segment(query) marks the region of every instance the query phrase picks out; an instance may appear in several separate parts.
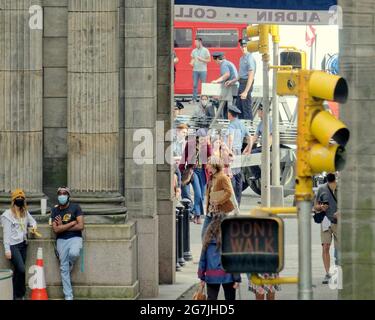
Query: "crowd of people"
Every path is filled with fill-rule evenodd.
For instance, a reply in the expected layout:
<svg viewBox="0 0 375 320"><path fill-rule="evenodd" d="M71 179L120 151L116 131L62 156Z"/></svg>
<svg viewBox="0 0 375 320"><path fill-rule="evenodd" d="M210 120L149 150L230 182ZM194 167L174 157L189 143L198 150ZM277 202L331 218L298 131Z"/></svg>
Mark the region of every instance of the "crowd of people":
<svg viewBox="0 0 375 320"><path fill-rule="evenodd" d="M246 50L247 39L240 40L240 46L242 54L239 64L239 73L234 63L225 59L225 55L220 52L214 52L211 57L220 67L220 77L212 81L228 88L234 86L238 87L238 96L232 102L226 103L220 114L218 97L209 97L203 94L198 100L198 82L205 83L207 78L207 65L211 60L209 52L204 46L202 39L196 38L196 47L192 52L190 65L193 69L193 97L192 101L195 106L192 117L199 123L197 130L190 130L187 124L175 122L175 135L173 147L175 160L175 183L176 197L191 200L192 221L197 224L203 224L201 233L202 249L199 264L198 276L201 281L201 286L207 286L207 300L216 300L222 284L226 300L234 300L242 277L238 274L227 274L222 267L220 259L221 238L220 227L222 219L239 211L243 186L241 168L232 166L234 159L239 156L259 152L260 149L256 147L263 130L261 121L254 136L250 135L248 130L240 119L253 120L251 93L253 88L256 66L253 56ZM249 289L254 290L257 299L262 299L263 290L267 289L267 299L274 298L275 287L250 286ZM210 130L210 123L215 117L229 119L229 125L227 129L217 130ZM181 102L177 102L175 108L175 119L184 107ZM258 110L258 116L262 120L263 110L260 104ZM261 174L254 169L254 176Z"/></svg>
<svg viewBox="0 0 375 320"><path fill-rule="evenodd" d="M211 82L221 84L226 87L238 86L238 94L232 103L226 103L220 115L218 106L217 97L210 97L203 95L198 99L198 82L204 83L207 78L207 64L211 61L209 51L204 47L202 39L196 38L196 48L192 53L192 59L190 63L193 69L193 80L194 85L192 102L196 105L192 118L201 120L199 130L190 130L186 124L179 123L175 126L176 132L174 143L174 147L176 162L176 190L181 190L176 196L191 200L192 205L193 223L202 224L202 249L199 265L198 275L202 286L207 286L208 300L216 300L222 284L226 300L235 300L235 290L241 280L240 275L228 274L223 270L220 260L221 235L220 230L220 224L224 218L240 208L243 188L241 168L231 166L235 158L241 155L260 153L263 149L256 143L260 141L263 134L263 105L259 105L257 112L260 121L253 136L249 134L248 130L240 119L253 120L251 94L253 89L256 66L253 56L246 50L247 39L240 39L242 54L239 64L239 72L233 63L225 59L224 53L216 52L212 54L212 58L220 67L220 77ZM330 278L329 270L330 266L329 249L333 238L337 248L337 207L335 195L336 185L334 174L329 174L327 184L319 188L314 205L314 211L324 213L325 217L322 225L321 237L323 252L323 260L326 274L322 283L327 284ZM249 290L254 293L257 300L273 300L280 287L276 285L259 286L249 283ZM216 117L229 119L229 125L227 130L210 131L210 122ZM251 179L260 179L261 173L259 166L250 167L252 175ZM272 121L269 121L269 145L272 146ZM278 274L261 274L260 277L265 279L278 277ZM181 103L177 103L175 110L177 116L184 107ZM190 196L193 190L194 197Z"/></svg>

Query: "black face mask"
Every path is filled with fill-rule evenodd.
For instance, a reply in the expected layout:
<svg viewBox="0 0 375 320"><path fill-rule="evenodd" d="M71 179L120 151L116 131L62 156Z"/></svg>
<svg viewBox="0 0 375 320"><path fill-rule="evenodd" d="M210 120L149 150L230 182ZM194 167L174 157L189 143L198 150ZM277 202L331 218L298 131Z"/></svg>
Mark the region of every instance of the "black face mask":
<svg viewBox="0 0 375 320"><path fill-rule="evenodd" d="M25 201L24 199L15 199L14 203L17 207L21 208L24 207Z"/></svg>

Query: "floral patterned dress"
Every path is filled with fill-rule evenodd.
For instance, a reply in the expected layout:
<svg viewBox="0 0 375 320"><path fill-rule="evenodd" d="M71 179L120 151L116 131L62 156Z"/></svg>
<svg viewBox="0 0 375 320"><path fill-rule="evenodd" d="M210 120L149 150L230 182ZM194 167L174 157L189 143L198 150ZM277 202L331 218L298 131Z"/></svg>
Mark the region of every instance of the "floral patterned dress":
<svg viewBox="0 0 375 320"><path fill-rule="evenodd" d="M281 291L281 287L278 285L256 285L251 282L251 274L247 274L248 279L249 283L248 290L256 294L262 295L270 293L274 293L277 291ZM258 274L259 277L263 279L271 279L278 278L279 274L276 273L272 274L266 273L262 273L264 274Z"/></svg>

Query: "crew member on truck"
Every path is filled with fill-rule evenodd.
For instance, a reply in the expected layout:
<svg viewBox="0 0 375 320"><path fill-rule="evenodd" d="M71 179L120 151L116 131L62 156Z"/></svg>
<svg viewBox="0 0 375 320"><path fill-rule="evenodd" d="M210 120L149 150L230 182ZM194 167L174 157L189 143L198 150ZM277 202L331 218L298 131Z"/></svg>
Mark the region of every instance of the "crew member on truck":
<svg viewBox="0 0 375 320"><path fill-rule="evenodd" d="M239 87L237 99L236 103L237 107L241 112L240 119L253 120L252 105L252 98L251 96L254 84L254 79L256 71L256 63L254 58L252 54L247 51L247 40L242 38L239 42L241 47L242 55L240 59L239 66L239 71L237 79L232 80L228 80L226 83L227 86L233 85L235 82L239 81Z"/></svg>
<svg viewBox="0 0 375 320"><path fill-rule="evenodd" d="M220 84L221 83L228 87L235 85L237 86L238 82L238 72L236 66L230 61L226 60L223 52L214 52L213 54L213 58L215 62L219 65L220 65L220 77L215 80L212 81L212 83L216 83ZM226 118L228 117L227 112L227 106L225 105L221 115L222 118Z"/></svg>

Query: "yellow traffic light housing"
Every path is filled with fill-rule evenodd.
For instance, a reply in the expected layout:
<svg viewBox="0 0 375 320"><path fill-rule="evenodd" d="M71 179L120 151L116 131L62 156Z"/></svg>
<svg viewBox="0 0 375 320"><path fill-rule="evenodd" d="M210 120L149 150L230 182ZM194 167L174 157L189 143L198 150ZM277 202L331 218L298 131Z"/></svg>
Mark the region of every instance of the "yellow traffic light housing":
<svg viewBox="0 0 375 320"><path fill-rule="evenodd" d="M255 52L259 51L262 54L267 54L269 50L269 40L270 26L268 25L263 24L261 25L256 25L248 26L247 29L247 35L249 39L256 37L260 37L259 38L258 40L253 40L248 42L247 46L247 50L250 52Z"/></svg>
<svg viewBox="0 0 375 320"><path fill-rule="evenodd" d="M275 43L279 43L280 41L279 26L277 25L271 25L270 28L270 33L273 39L274 44Z"/></svg>
<svg viewBox="0 0 375 320"><path fill-rule="evenodd" d="M296 199L302 201L312 199L312 181L311 177L315 174L323 172L333 172L343 170L345 163L345 147L349 139L350 135L349 131L344 123L323 108L323 101L326 100L342 103L346 102L348 95L348 88L346 80L344 78L326 73L321 71L314 71L293 69L291 70L282 70L278 72L277 81L277 93L280 95L295 95L299 97L298 112L297 160Z"/></svg>
<svg viewBox="0 0 375 320"><path fill-rule="evenodd" d="M340 76L328 74L327 72L321 71L313 71L310 73L310 77L308 85L308 93L313 97L319 98L325 100L332 101L340 103L345 103L347 99L348 95L348 88L346 80Z"/></svg>

